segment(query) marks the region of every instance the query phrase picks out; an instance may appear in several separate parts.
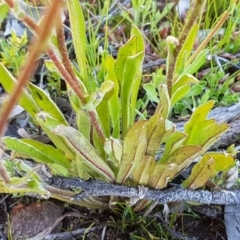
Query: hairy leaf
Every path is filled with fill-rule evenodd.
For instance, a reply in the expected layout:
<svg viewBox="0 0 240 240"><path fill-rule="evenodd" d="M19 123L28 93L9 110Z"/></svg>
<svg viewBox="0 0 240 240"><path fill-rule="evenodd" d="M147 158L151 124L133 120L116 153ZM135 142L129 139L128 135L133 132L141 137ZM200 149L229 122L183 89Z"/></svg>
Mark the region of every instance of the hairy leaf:
<svg viewBox="0 0 240 240"><path fill-rule="evenodd" d="M181 171L192 163L192 162L199 154L202 149L201 147L195 146L182 146L172 153L167 160L167 162L177 164L178 166L178 167L177 171L179 172ZM161 161L160 162L161 164Z"/></svg>
<svg viewBox="0 0 240 240"><path fill-rule="evenodd" d="M86 112L86 111L79 109L76 113L76 122L78 129L84 136L88 141L90 141L90 137L91 125L90 118Z"/></svg>

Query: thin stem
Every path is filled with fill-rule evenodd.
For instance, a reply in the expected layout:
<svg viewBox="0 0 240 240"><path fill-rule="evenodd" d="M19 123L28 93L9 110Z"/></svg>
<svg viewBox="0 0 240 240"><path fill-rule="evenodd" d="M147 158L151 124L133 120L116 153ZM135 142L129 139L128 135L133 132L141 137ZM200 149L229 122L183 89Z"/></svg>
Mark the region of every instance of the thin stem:
<svg viewBox="0 0 240 240"><path fill-rule="evenodd" d="M10 6L8 7L13 8L14 6L14 1L12 0L5 0L5 2Z"/></svg>
<svg viewBox="0 0 240 240"><path fill-rule="evenodd" d="M69 58L67 48L65 43L65 39L63 25L62 23L58 26L57 31L58 46L62 57L62 61L67 71L75 82L79 85L79 87L83 93L83 89L82 91L80 84L78 84L78 81L74 72L72 66L71 62Z"/></svg>
<svg viewBox="0 0 240 240"><path fill-rule="evenodd" d="M204 41L202 42L196 50L187 61L186 64L187 65L191 64L192 62L200 52L200 51L204 49L209 42L216 33L222 26L227 19L230 14L228 11L225 11L222 15L220 19L213 29L211 31Z"/></svg>
<svg viewBox="0 0 240 240"><path fill-rule="evenodd" d="M171 99L172 91L172 86L174 82L175 74L175 70L176 66L177 58L185 42L190 30L194 23L195 22L199 20L203 12L204 7L206 3L206 0L195 0L192 5L190 9L191 9L188 15L186 22L182 31L179 38L178 44L174 44L174 49L168 50L172 52L170 52L168 58L169 61L168 66L166 80L167 80L168 92Z"/></svg>
<svg viewBox="0 0 240 240"><path fill-rule="evenodd" d="M61 74L68 83L71 86L73 90L77 95L81 101L82 103L86 103L86 101L80 88L78 82L74 81L73 79L67 71L63 66L59 59L52 49L48 49L48 54L51 59L55 65L58 69ZM103 143L105 142L105 135L101 127L97 118L97 115L95 111L91 111L90 110L89 115L91 119L91 122L95 129L98 135Z"/></svg>
<svg viewBox="0 0 240 240"><path fill-rule="evenodd" d="M5 104L1 112L0 125L0 140L4 134L4 131L11 112L14 106L17 102L21 94L24 87L26 87L29 78L34 68L34 64L41 52L50 33L50 31L55 21L52 16L59 13L60 6L61 2L58 0L53 0L53 1L46 14L46 16L40 24L38 28L36 28L39 37L34 37L30 45L30 51L25 63L25 65L20 73L18 78L18 82L15 86L9 100ZM9 177L5 168L2 162L0 164L0 170L1 168L0 174L4 181L9 181ZM2 146L2 141L0 143ZM0 161L2 161L1 157Z"/></svg>
<svg viewBox="0 0 240 240"><path fill-rule="evenodd" d="M179 38L179 44L176 48L175 56L177 56L179 53L187 37L190 30L196 21L197 21L201 18L205 4L206 4L206 0L194 0L193 3L193 4L190 9L191 9L187 18L186 22Z"/></svg>
<svg viewBox="0 0 240 240"><path fill-rule="evenodd" d="M65 75L62 76L66 76L66 80L73 89L74 91L78 96L83 104L87 103L84 97L84 93L73 70L68 54L65 42L65 40L63 28L63 24L62 24L58 27L57 32L58 44L60 52L62 57L62 61L66 70L67 71L63 71ZM93 125L102 142L106 141L105 140L105 135L100 125L97 117L97 113L95 111L91 111L90 110L89 115L91 119L91 122ZM60 64L62 64L57 60L57 56L55 57L53 56L53 52L51 52L51 58L57 67L61 68ZM68 77L66 73L66 72L68 73Z"/></svg>
<svg viewBox="0 0 240 240"><path fill-rule="evenodd" d="M41 23L37 30L38 34L38 37L34 37L30 45L30 51L25 63L25 65L19 75L18 79L18 83L13 90L13 91L8 102L4 105L2 112L1 110L0 129L0 137L2 137L3 136L4 128L8 120L10 114L14 106L17 102L20 97L21 94L24 87L26 87L29 78L34 68L35 63L38 57L43 49L43 47L50 33L51 27L53 26L54 22L54 18L51 17L57 13L59 13L60 1L56 0L53 0L53 1L44 19Z"/></svg>
<svg viewBox="0 0 240 240"><path fill-rule="evenodd" d="M84 103L86 102L84 95L80 87L79 86L78 82L74 81L74 80L64 66L55 53L52 48L49 48L47 52L49 56L63 77L72 88L73 90L79 98L83 104Z"/></svg>

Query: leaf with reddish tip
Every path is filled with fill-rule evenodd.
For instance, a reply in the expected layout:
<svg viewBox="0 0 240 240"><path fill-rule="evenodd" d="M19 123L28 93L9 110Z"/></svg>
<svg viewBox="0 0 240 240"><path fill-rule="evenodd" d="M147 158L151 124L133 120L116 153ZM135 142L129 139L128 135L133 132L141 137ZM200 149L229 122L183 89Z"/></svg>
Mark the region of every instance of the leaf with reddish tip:
<svg viewBox="0 0 240 240"><path fill-rule="evenodd" d="M101 178L105 178L106 180L111 182L115 181L115 177L113 172L111 169L99 155L96 150L90 143L80 132L73 128L62 125L58 126L52 130L52 132L60 136L64 137L68 145L80 158L84 159L85 164L101 176Z"/></svg>
<svg viewBox="0 0 240 240"><path fill-rule="evenodd" d="M195 164L193 168L190 176L182 183L183 187L192 189L196 189L201 187L205 185L205 184L208 180L210 178L216 174L215 165L215 161L212 157L207 154L205 154L201 160L197 163Z"/></svg>
<svg viewBox="0 0 240 240"><path fill-rule="evenodd" d="M134 123L127 133L124 139L123 146L123 152L121 161L118 174L117 177L117 182L119 183L123 183L128 177L131 173L132 171L139 163L144 156L146 152L147 146L147 121L139 121Z"/></svg>

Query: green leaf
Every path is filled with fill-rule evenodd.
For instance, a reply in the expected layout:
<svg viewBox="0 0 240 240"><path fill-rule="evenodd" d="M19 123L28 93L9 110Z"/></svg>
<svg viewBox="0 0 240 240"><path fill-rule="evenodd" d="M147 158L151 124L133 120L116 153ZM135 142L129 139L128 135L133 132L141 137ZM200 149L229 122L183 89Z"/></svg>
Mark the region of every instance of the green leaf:
<svg viewBox="0 0 240 240"><path fill-rule="evenodd" d="M195 146L183 146L179 148L170 155L168 159L165 160L165 162L176 164L178 165L177 168L177 173L181 172L182 170L191 164L193 160L195 160L197 156L198 156L202 149L201 147ZM161 161L160 163L162 163Z"/></svg>
<svg viewBox="0 0 240 240"><path fill-rule="evenodd" d="M101 103L104 98L105 95L112 91L114 87L114 83L111 81L104 81L101 85L99 89L90 95L88 99L86 104L84 105L84 109L88 110L86 111L91 111L95 110L97 106Z"/></svg>
<svg viewBox="0 0 240 240"><path fill-rule="evenodd" d="M64 153L67 158L71 159L71 160L75 158L75 154L73 150L68 147L65 140L61 137L52 132L52 129L61 124L58 120L54 118L49 114L44 112L40 112L40 113L36 115L36 119L39 124L44 131L58 149Z"/></svg>
<svg viewBox="0 0 240 240"><path fill-rule="evenodd" d="M47 93L38 87L30 83L28 87L31 93L33 98L39 107L40 108L44 111L49 113L50 114L61 123L65 125L68 125L68 123L64 117L62 113L58 107L53 101L47 94L45 94Z"/></svg>
<svg viewBox="0 0 240 240"><path fill-rule="evenodd" d="M63 166L67 168L68 168L72 167L68 159L57 149L50 145L47 145L37 141L30 139L20 139L8 137L4 137L3 139L6 149L14 151L18 153L18 156L24 157L28 157L35 160L37 162L44 163L48 165L52 163L56 163Z"/></svg>
<svg viewBox="0 0 240 240"><path fill-rule="evenodd" d="M202 66L206 61L209 50L207 49L203 49L205 50L202 50L194 60L192 63L185 67L184 73L193 74L197 72Z"/></svg>
<svg viewBox="0 0 240 240"><path fill-rule="evenodd" d="M131 30L130 36L132 37L136 37L137 39L136 45L137 49L137 53L142 52L146 51L145 50L145 47L143 35L141 31L134 25L132 25Z"/></svg>
<svg viewBox="0 0 240 240"><path fill-rule="evenodd" d="M109 99L108 106L111 119L111 126L113 127L113 131L112 136L115 138L119 138L120 132L120 124L121 110L119 100L119 85L114 69L115 60L114 59L112 56L108 55L106 62L107 76L105 77L105 81L112 81L114 84L114 91L112 97Z"/></svg>
<svg viewBox="0 0 240 240"><path fill-rule="evenodd" d="M206 154L208 155L215 160L215 168L216 172L225 171L229 170L235 164L235 160L233 154L226 153L214 152L207 152Z"/></svg>
<svg viewBox="0 0 240 240"><path fill-rule="evenodd" d="M32 146L33 147L37 149L45 155L53 162L63 166L67 168L70 168L71 165L69 160L60 152L60 150L50 145L44 144L38 141L37 141L30 139L20 139L20 141L27 144Z"/></svg>
<svg viewBox="0 0 240 240"><path fill-rule="evenodd" d="M72 177L72 176L69 171L69 168L67 168L62 165L60 165L56 163L51 163L53 164L49 164L49 168L51 169L51 173L52 175L56 175L66 177Z"/></svg>
<svg viewBox="0 0 240 240"><path fill-rule="evenodd" d="M23 89L23 90L19 103L34 119L37 112L38 113L40 111L37 105L30 94L28 92L26 89ZM0 61L0 82L3 86L6 91L10 94L11 94L14 87L17 83L17 81L12 75L4 66Z"/></svg>
<svg viewBox="0 0 240 240"><path fill-rule="evenodd" d="M140 67L139 65L139 75L137 79L134 82L132 89L131 102L131 106L133 110L135 110L137 101L138 94L139 92L139 88L142 78L142 62ZM135 36L137 37L136 48L137 49L136 52L139 53L145 53L145 47L143 35L141 31L134 25L132 25L131 32L131 36ZM143 63L143 58L142 61ZM144 59L144 56L143 57Z"/></svg>
<svg viewBox="0 0 240 240"><path fill-rule="evenodd" d="M113 182L115 179L114 173L101 157L99 155L96 150L90 143L80 132L73 128L62 125L59 125L55 128L54 128L53 132L58 135L64 137L68 145L79 157L84 159L85 160L85 164L87 165L93 170L99 174L107 180Z"/></svg>
<svg viewBox="0 0 240 240"><path fill-rule="evenodd" d="M111 98L114 92L114 83L111 81L105 81L104 84L108 83L109 87L108 92L107 91L105 92L102 100L98 106L97 105L97 109L98 115L101 121L101 124L104 130L106 137L110 137L111 131L111 125L110 114L108 110L109 110L109 101Z"/></svg>
<svg viewBox="0 0 240 240"><path fill-rule="evenodd" d="M125 44L119 48L117 58L114 65L114 68L116 76L120 84L122 83L123 78L123 74L125 66L125 62L127 58L127 57L135 55L137 52L137 37L134 36Z"/></svg>
<svg viewBox="0 0 240 240"><path fill-rule="evenodd" d="M195 23L191 28L189 32L188 33L186 40L185 40L183 45L177 57L176 63L175 74L179 75L178 76L182 73L183 73L186 61L190 54L193 48L193 47L198 29L198 23Z"/></svg>
<svg viewBox="0 0 240 240"><path fill-rule="evenodd" d="M181 76L175 81L175 83L173 85L172 90L172 94L175 94L179 88L184 86L187 83L199 83L198 79L196 79L193 75L189 74L185 74Z"/></svg>
<svg viewBox="0 0 240 240"><path fill-rule="evenodd" d="M167 162L169 157L183 142L186 139L187 135L181 132L174 132L168 139L165 145L164 153L161 159L160 160L161 163L163 163Z"/></svg>
<svg viewBox="0 0 240 240"><path fill-rule="evenodd" d="M205 120L198 123L193 127L192 132L191 132L186 140L185 144L200 146L203 148L203 151L206 150L219 139L221 135L225 132L226 132L229 127L229 125L225 123L216 123L214 119L209 119L211 120Z"/></svg>
<svg viewBox="0 0 240 240"><path fill-rule="evenodd" d="M76 56L79 66L79 68L83 77L83 81L88 90L90 88L90 84L87 77L88 76L87 72L86 57L86 48L87 44L86 43L86 24L80 2L77 0L68 0L67 3L71 28L71 30Z"/></svg>
<svg viewBox="0 0 240 240"><path fill-rule="evenodd" d="M124 69L122 77L123 78L122 83L121 94L122 114L123 135L124 137L125 135L127 130L132 124L134 120L135 116L134 111L135 113L135 109L133 109L133 105L130 105L132 92L134 91L138 91L138 89L134 89L135 83L141 75L142 73L142 64L144 56L143 52L140 53L133 56L127 57L124 67Z"/></svg>
<svg viewBox="0 0 240 240"><path fill-rule="evenodd" d="M146 94L150 100L155 102L157 103L159 101L158 94L156 90L156 88L152 82L148 83L147 83L143 85L143 88L146 92Z"/></svg>
<svg viewBox="0 0 240 240"><path fill-rule="evenodd" d="M181 87L173 94L172 93L171 103L171 107L175 105L174 104L184 97L189 91L190 89L190 83L186 83L185 85Z"/></svg>
<svg viewBox="0 0 240 240"><path fill-rule="evenodd" d="M86 111L79 109L76 113L76 119L77 117L76 121L78 128L78 129L88 141L90 141L90 137L91 127L90 117L87 115Z"/></svg>
<svg viewBox="0 0 240 240"><path fill-rule="evenodd" d="M183 187L185 188L196 189L201 187L204 186L208 179L216 174L215 165L215 160L212 158L207 154L205 154L201 160L197 163L194 166L192 170L191 174L182 184Z"/></svg>
<svg viewBox="0 0 240 240"><path fill-rule="evenodd" d="M0 26L1 26L3 21L6 19L9 9L9 8L8 4L4 3L0 3Z"/></svg>
<svg viewBox="0 0 240 240"><path fill-rule="evenodd" d="M146 121L139 121L134 123L127 133L124 139L123 146L123 153L116 182L121 183L125 182L128 177L131 173L132 171L139 163L144 156L146 152L147 146L147 126Z"/></svg>
<svg viewBox="0 0 240 240"><path fill-rule="evenodd" d="M198 123L206 119L207 116L212 108L214 104L214 101L208 101L208 102L204 104L197 107L191 116L188 122L184 125L184 129L186 134L190 134L192 130L196 125Z"/></svg>

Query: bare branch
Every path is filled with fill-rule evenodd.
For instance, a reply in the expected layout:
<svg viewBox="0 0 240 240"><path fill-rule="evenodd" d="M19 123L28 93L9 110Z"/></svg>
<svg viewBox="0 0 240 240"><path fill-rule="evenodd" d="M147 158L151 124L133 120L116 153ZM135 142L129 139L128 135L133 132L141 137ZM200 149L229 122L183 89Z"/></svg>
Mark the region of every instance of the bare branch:
<svg viewBox="0 0 240 240"><path fill-rule="evenodd" d="M47 180L48 184L61 189L79 189L83 191L81 193L76 195L73 199L78 201L88 197L107 196L114 196L134 198L154 200L160 203L166 203L180 201L191 201L198 202L202 204L210 204L229 205L240 204L240 190L224 190L216 191L194 190L184 189L180 187L167 189L168 190L151 190L140 186L136 188L98 181L96 180L89 180L85 181L81 179L73 178L69 179L60 177L54 177Z"/></svg>

